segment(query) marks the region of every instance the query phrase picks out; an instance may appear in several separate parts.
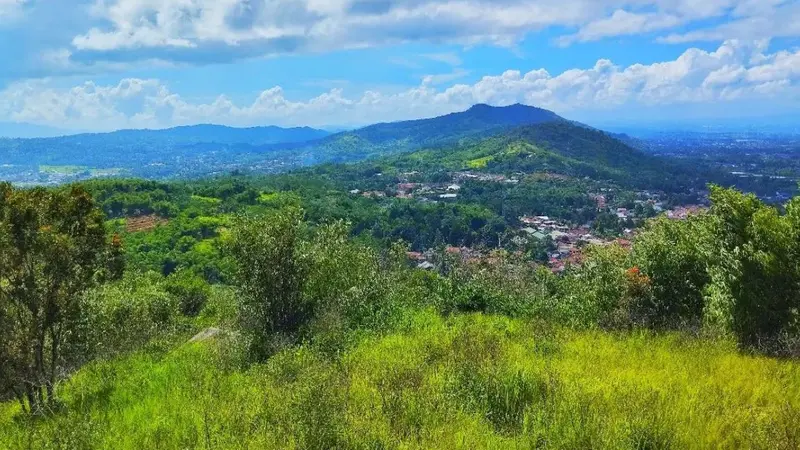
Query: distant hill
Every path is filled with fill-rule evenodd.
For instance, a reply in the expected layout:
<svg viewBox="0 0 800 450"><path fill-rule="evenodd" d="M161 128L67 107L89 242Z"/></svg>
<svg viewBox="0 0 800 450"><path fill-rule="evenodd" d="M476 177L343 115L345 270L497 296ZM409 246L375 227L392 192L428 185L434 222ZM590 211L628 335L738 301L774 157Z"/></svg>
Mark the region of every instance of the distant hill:
<svg viewBox="0 0 800 450"><path fill-rule="evenodd" d="M495 134L515 126L567 121L554 113L544 109L518 104L505 107L494 107L483 104L478 104L465 111L428 119L376 124L361 129L334 134L317 142L311 143L302 150L308 151L316 162L360 160L369 157L410 151L426 147L455 143L464 138Z"/></svg>
<svg viewBox="0 0 800 450"><path fill-rule="evenodd" d="M624 142L614 135L566 120L551 120L511 127L506 127L456 142L430 146L420 150L373 159L353 168L354 173L370 172L369 167L391 168L397 172L446 173L457 171L470 171L510 175L515 174L549 174L576 180L586 178L597 181L606 181L629 188L681 191L691 188L702 188L706 181L718 178L719 174L701 172L676 160L651 155ZM331 176L341 171L341 177L353 177L346 170L334 170ZM319 168L323 172L331 172L326 168Z"/></svg>
<svg viewBox="0 0 800 450"><path fill-rule="evenodd" d="M114 132L31 139L0 139L0 178L20 182L61 182L93 176L122 175L157 178L197 176L243 169L256 172L278 172L318 163L356 161L372 157L402 153L427 147L456 144L464 140L494 135L517 126L566 121L553 112L520 104L504 107L494 107L480 104L466 111L433 118L371 125L361 129L333 134L312 128L286 128L272 127L236 128L214 125L187 126L160 130L123 130Z"/></svg>
<svg viewBox="0 0 800 450"><path fill-rule="evenodd" d="M237 128L215 125L197 125L158 130L123 130L107 133L96 133L44 138L20 139L0 139L0 179L22 182L56 182L102 174L132 175L151 178L197 175L235 167L252 162L255 156L262 157L263 147L281 145L286 147L328 136L328 132L307 127L299 128L261 127Z"/></svg>
<svg viewBox="0 0 800 450"><path fill-rule="evenodd" d="M203 124L199 125L186 126L157 130L122 130L109 133L75 135L68 138L83 141L101 139L106 142L126 142L132 140L137 140L147 142L158 142L187 145L201 143L228 144L268 145L284 143L293 143L316 140L328 136L328 132L308 127L286 128L271 126L244 128L237 128L219 125Z"/></svg>

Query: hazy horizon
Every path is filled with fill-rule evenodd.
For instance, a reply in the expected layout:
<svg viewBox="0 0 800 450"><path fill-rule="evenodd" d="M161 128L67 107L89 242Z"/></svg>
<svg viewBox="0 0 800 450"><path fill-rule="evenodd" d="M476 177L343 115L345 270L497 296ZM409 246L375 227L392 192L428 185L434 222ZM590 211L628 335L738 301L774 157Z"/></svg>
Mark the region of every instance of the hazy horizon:
<svg viewBox="0 0 800 450"><path fill-rule="evenodd" d="M138 128L164 128L203 122L240 127L271 125L285 127L352 128L373 123L438 116L482 103L500 106L518 102L541 107L589 124L658 124L692 121L752 125L753 119L795 116L800 108L800 1L723 0L712 2L645 0L431 0L404 2L393 0L234 0L230 1L60 0L0 0L0 50L8 63L0 67L0 122L13 134L47 134L59 129L68 134Z"/></svg>

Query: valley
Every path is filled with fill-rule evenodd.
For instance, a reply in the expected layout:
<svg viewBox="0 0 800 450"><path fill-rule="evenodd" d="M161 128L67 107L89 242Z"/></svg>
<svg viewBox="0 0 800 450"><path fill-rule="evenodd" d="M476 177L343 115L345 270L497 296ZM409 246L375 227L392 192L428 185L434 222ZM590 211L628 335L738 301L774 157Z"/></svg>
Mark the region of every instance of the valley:
<svg viewBox="0 0 800 450"><path fill-rule="evenodd" d="M190 130L153 132L137 145L125 131L105 150L88 152L82 137L70 137L74 149L116 168L98 172L87 160L51 156L34 171L14 172L18 165L3 166L18 182L0 184L0 422L0 448L180 448L252 446L270 448L451 447L599 446L606 448L794 447L800 407L798 375L799 196L784 201L773 192L794 193L790 177L746 176L704 157L647 151L632 142L534 108L477 106L467 111L433 119L378 125L306 141L252 145L233 141L265 132L213 128L211 137ZM134 162L175 159L155 172ZM120 145L146 149L121 156ZM85 141L102 147L104 136ZM220 144L229 150L203 152Z"/></svg>

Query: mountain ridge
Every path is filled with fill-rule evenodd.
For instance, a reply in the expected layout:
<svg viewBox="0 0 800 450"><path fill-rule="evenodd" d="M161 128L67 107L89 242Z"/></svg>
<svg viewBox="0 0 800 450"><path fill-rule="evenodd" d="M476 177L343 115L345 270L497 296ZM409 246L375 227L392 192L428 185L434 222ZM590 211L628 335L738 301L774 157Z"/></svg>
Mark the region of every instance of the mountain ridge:
<svg viewBox="0 0 800 450"><path fill-rule="evenodd" d="M498 107L478 103L466 110L431 118L374 124L359 129L330 134L324 131L305 127L287 129L273 126L265 127L236 128L210 124L184 126L161 130L121 130L109 133L76 135L56 138L0 140L0 163L22 165L41 177L41 166L46 165L49 172L54 172L53 166L78 166L82 177L93 169L119 168L115 173L150 178L194 177L234 170L273 173L323 163L352 162L434 148L445 148L476 142L495 136L502 136L550 124L561 127L564 133L580 134L591 130L611 139L610 135L580 123L568 120L549 110L520 104ZM0 169L0 177L17 169ZM66 181L62 175L55 182Z"/></svg>
<svg viewBox="0 0 800 450"><path fill-rule="evenodd" d="M431 118L372 124L362 128L334 134L315 142L311 142L304 150L311 153L314 162L347 162L371 157L412 151L426 147L454 144L463 139L498 133L503 130L526 124L529 125L567 120L551 111L518 103L513 105L497 107L484 104L477 104L464 111L456 112Z"/></svg>

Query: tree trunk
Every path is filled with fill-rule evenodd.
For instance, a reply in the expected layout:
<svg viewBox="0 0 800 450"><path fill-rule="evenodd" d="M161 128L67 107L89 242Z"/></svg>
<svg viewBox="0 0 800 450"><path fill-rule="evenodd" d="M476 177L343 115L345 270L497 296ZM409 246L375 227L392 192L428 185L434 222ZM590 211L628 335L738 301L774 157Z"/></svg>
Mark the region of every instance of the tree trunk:
<svg viewBox="0 0 800 450"><path fill-rule="evenodd" d="M35 413L39 410L39 406L37 401L37 397L34 384L30 382L25 382L25 395L27 399L29 407L29 413Z"/></svg>
<svg viewBox="0 0 800 450"><path fill-rule="evenodd" d="M60 341L57 336L57 332L53 329L51 329L51 358L49 372L49 377L46 384L48 401L51 406L53 405L55 400L54 387L56 380L56 371L59 354L59 349Z"/></svg>

